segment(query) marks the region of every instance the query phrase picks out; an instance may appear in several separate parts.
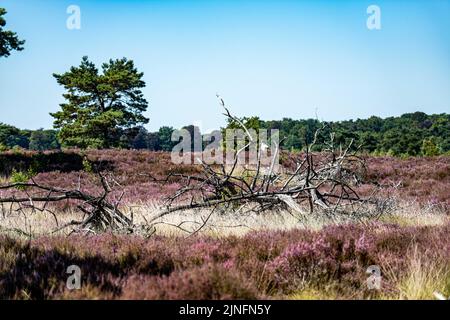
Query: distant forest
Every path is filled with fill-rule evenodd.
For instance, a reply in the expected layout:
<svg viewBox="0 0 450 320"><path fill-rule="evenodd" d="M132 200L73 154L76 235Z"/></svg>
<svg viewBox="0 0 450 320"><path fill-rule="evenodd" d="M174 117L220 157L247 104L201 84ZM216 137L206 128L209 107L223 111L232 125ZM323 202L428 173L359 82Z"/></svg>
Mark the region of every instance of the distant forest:
<svg viewBox="0 0 450 320"><path fill-rule="evenodd" d="M430 156L450 153L450 114L438 114L430 115L420 112L403 114L399 117L380 118L373 116L367 119L362 119L333 122L326 122L326 128L321 131L317 148L325 147L319 143L334 132L336 144L348 142L352 138L355 142L354 146L362 145L362 151L377 155L408 156ZM315 131L325 123L314 119L302 120L296 120L285 118L281 120L265 121L256 117L242 118L246 126L256 129L280 129L280 138L284 138L281 145L285 149L295 151L302 150L306 144L312 141ZM62 146L58 139L58 130L22 130L10 125L0 123L0 151L26 149L39 151L60 149ZM171 151L176 142L172 142L171 138L174 128L165 126L160 128L157 132L149 132L143 127L136 127L123 130L120 135L120 148L139 149L146 149L154 151ZM199 129L192 126L185 127L192 133ZM234 127L233 123L228 123L227 127Z"/></svg>

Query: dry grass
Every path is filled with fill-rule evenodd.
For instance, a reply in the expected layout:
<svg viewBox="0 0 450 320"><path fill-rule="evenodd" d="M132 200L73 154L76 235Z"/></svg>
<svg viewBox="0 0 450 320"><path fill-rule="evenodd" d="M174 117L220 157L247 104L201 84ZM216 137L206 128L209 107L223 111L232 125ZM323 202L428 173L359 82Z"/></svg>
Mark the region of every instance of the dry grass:
<svg viewBox="0 0 450 320"><path fill-rule="evenodd" d="M305 288L305 289L295 293L289 296L290 301L291 300L335 300L339 298L339 295L333 290L320 290L313 288Z"/></svg>
<svg viewBox="0 0 450 320"><path fill-rule="evenodd" d="M418 251L416 246L413 246L405 256L407 260L407 269L401 277L388 266L384 266L383 282L393 284L393 287L385 292L389 292L378 296L374 296L375 299L391 300L436 300L435 293L439 293L444 297L450 297L450 262L435 260L422 256ZM351 298L352 297L342 297L336 291L331 288L324 287L319 290L313 286L309 286L306 284L304 289L298 291L290 295L288 299L297 300L331 300Z"/></svg>
<svg viewBox="0 0 450 320"><path fill-rule="evenodd" d="M260 214L238 212L233 214L216 212L209 218L208 222L199 233L206 235L218 237L232 235L241 236L251 231L304 229L313 230L319 230L326 226L350 223L369 223L373 221L366 219L361 220L354 217L338 216L330 217L319 212L309 216L285 211L271 212ZM438 206L421 206L416 202L408 202L404 201L399 203L395 211L387 215L380 217L380 222L392 223L402 226L436 226L446 224L450 219L449 213ZM160 219L156 229L157 235L172 236L185 235L198 229L202 226L204 221L210 214L210 210L200 210L198 211L187 211L168 215ZM133 207L127 207L126 212L130 215L132 210L136 222L144 224L160 210L161 206L155 202Z"/></svg>
<svg viewBox="0 0 450 320"><path fill-rule="evenodd" d="M9 177L3 176L0 175L0 185L4 185L10 183L10 179Z"/></svg>
<svg viewBox="0 0 450 320"><path fill-rule="evenodd" d="M399 201L400 205L399 204L397 208L392 214L384 215L379 219L383 222L392 223L397 224L401 226L432 226L445 224L449 219L449 212L445 210L440 206L436 205L428 205L426 206L420 205L415 201Z"/></svg>
<svg viewBox="0 0 450 320"><path fill-rule="evenodd" d="M80 212L71 212L57 213L56 218L52 214L45 212L25 210L25 212L19 211L8 212L8 214L0 215L0 233L4 233L10 235L15 235L24 236L30 238L39 237L39 236L52 234L55 229L68 223L73 220L80 220L82 216ZM60 234L68 234L69 230L68 228L67 230L53 234L55 235Z"/></svg>
<svg viewBox="0 0 450 320"><path fill-rule="evenodd" d="M400 227L385 223L366 225L346 224L342 226L330 226L311 233L305 224L299 227L298 222L279 221L273 220L273 225L256 225L254 221L267 221L268 217L255 216L247 222L260 230L275 228L294 229L286 232L269 231L252 233L241 237L225 237L224 231L217 231L216 237L194 237L182 240L171 237L153 237L147 240L141 237L104 234L98 236L44 237L31 241L25 241L4 237L0 250L3 281L9 281L8 290L0 292L4 297L25 299L62 298L120 298L157 299L171 297L195 298L208 297L208 292L217 292L222 298L231 292L235 298L248 298L248 288L260 298L297 299L435 299L434 292L438 292L445 296L450 296L450 265L447 236L450 224L436 225L436 219L416 220L429 227ZM79 262L82 269L89 273L86 279L94 279L73 296L65 295L65 278L60 278L66 265L73 263L74 259ZM26 224L32 232L48 232L56 223L51 217L41 213L27 215ZM368 291L366 285L367 265L380 265L382 272L382 290ZM24 218L15 213L0 219L1 224L10 227L18 227L25 223ZM150 207L133 208L136 220L149 218L155 212L149 212ZM176 235L185 234L175 227L171 232L168 225L160 225L159 233ZM231 219L244 220L224 215L216 217L211 223L228 223ZM103 292L100 288L107 287L116 288L111 284L117 284L124 291ZM186 216L177 216L178 221L201 218L185 212ZM77 216L76 212L62 213L67 221ZM212 229L205 229L201 231L205 234L212 234ZM54 283L58 283L58 292L54 292ZM124 271L118 276L114 272L119 269ZM173 216L169 223L177 222Z"/></svg>
<svg viewBox="0 0 450 320"><path fill-rule="evenodd" d="M382 297L399 300L430 300L435 299L434 293L438 292L447 297L450 296L450 262L427 258L419 253L415 245L407 252L407 270L404 276L400 278L395 274L389 271L388 265L386 275L389 281L396 284L396 295Z"/></svg>
<svg viewBox="0 0 450 320"><path fill-rule="evenodd" d="M155 234L166 236L186 236L198 230L199 234L217 237L223 237L231 235L242 236L251 231L288 230L297 229L319 230L326 226L350 223L370 223L370 220L357 220L351 217L338 216L330 217L320 213L316 213L311 216L304 216L286 211L274 212L269 212L262 214L246 213L242 212L230 213L217 211L210 216L206 224L204 223L211 211L205 210L179 212L170 214L158 220L155 226ZM21 211L11 211L5 207L3 212L0 211L0 230L8 232L36 237L49 234L57 228L73 220L80 220L82 216L81 212L74 210L56 211L54 215L48 212L25 210L26 214ZM449 214L438 207L422 207L416 202L402 202L395 211L390 214L381 217L379 221L405 226L436 226L446 224L450 219ZM144 225L163 208L160 203L153 201L144 204L125 206L122 209L127 216L132 217L135 224ZM69 228L57 234L67 234L71 229Z"/></svg>

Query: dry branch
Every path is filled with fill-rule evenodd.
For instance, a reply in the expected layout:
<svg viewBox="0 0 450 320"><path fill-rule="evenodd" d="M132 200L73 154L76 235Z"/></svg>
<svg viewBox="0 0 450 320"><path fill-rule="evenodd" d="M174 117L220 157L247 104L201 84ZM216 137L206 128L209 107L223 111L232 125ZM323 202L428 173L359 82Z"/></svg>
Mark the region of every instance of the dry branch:
<svg viewBox="0 0 450 320"><path fill-rule="evenodd" d="M361 182L365 171L365 162L357 153L358 149L351 151L355 141L351 141L344 147L336 147L334 143L334 133L330 135L329 141L324 142L328 147L320 152L313 152L314 148L318 142L319 135L326 125L315 132L313 140L305 149L293 172L275 172L274 168L275 160L279 157L280 149L276 146L269 169L264 173L261 169L261 145L258 149L257 163L254 168L244 168L244 172L238 172L238 163L239 155L247 150L253 144L257 143L243 122L232 114L225 104L224 100L218 96L221 105L225 111L224 115L242 128L247 136L248 142L245 146L235 151L232 165L229 169L223 164L209 165L201 162L201 173L196 175L170 174L164 179L152 179L163 183L172 178L177 178L182 185L176 192L166 199L165 209L152 218L149 223L156 223L163 217L174 212L210 208L214 211L219 206L224 206L229 210L235 211L239 208L245 207L249 210L259 213L266 211L283 209L303 215L317 211L329 215L342 214L360 216L368 215L375 216L382 214L387 208L374 195L365 199L358 194L357 187Z"/></svg>
<svg viewBox="0 0 450 320"><path fill-rule="evenodd" d="M0 190L15 190L12 196L0 198L0 204L9 204L12 211L14 205L18 206L17 210L21 212L26 216L24 209L30 209L33 211L43 211L51 213L55 219L57 226L53 233L61 230L70 226L76 226L82 230L96 231L117 230L132 231L132 220L120 211L117 204L113 205L107 199L111 189L105 176L99 173L102 191L98 197L81 191L80 189L70 190L41 185L32 179L27 183L17 183L5 185L0 185ZM73 221L63 226L59 226L58 220L56 214L47 207L49 203L64 201L67 200L75 200L76 206L86 216L80 221ZM20 193L16 197L14 193Z"/></svg>

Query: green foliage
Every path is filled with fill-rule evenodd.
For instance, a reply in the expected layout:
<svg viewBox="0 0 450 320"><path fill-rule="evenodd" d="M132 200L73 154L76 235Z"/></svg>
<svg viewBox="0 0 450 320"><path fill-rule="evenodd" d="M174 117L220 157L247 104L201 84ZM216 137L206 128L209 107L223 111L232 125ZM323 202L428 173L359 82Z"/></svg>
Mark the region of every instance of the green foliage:
<svg viewBox="0 0 450 320"><path fill-rule="evenodd" d="M254 129L256 132L260 129L262 121L257 117L244 117L239 119L247 128L248 129ZM242 129L242 126L236 120L228 118L227 121L227 125L226 129Z"/></svg>
<svg viewBox="0 0 450 320"><path fill-rule="evenodd" d="M25 42L24 40L20 40L15 32L9 31L4 29L6 22L3 16L8 12L4 8L0 8L0 58L9 56L13 50L19 51L23 50L23 45Z"/></svg>
<svg viewBox="0 0 450 320"><path fill-rule="evenodd" d="M253 133L253 129L256 134L255 140L258 140L258 136L261 126L262 122L259 117L243 117L238 120L249 130L252 135ZM231 129L238 130L243 130L242 125L237 121L233 119L227 118L227 127L222 129L222 135L224 139L222 146L224 149L228 149L226 140L227 136L227 130ZM234 140L236 144L232 149L233 149L237 146L242 146L249 142L247 137L244 133L244 131L242 131L243 136L242 137L235 136Z"/></svg>
<svg viewBox="0 0 450 320"><path fill-rule="evenodd" d="M92 163L87 157L85 154L83 157L82 166L83 164L83 170L88 173L94 173L94 171Z"/></svg>
<svg viewBox="0 0 450 320"><path fill-rule="evenodd" d="M29 139L31 132L26 130L21 130L13 126L1 123L0 124L0 144L4 145L8 149L15 147L13 146L18 146L25 149L29 147Z"/></svg>
<svg viewBox="0 0 450 320"><path fill-rule="evenodd" d="M17 145L16 145L10 150L15 154L23 154L21 153L25 150L24 149Z"/></svg>
<svg viewBox="0 0 450 320"><path fill-rule="evenodd" d="M10 179L11 183L15 184L22 183L27 183L32 177L36 175L36 173L31 169L27 169L29 170L24 172L22 171L18 171L15 169L13 169ZM18 186L17 189L22 190L23 190L26 188L22 186Z"/></svg>
<svg viewBox="0 0 450 320"><path fill-rule="evenodd" d="M138 132L135 136L131 142L130 147L133 149L137 149L137 150L150 148L149 147L149 135L148 131L143 127L140 127Z"/></svg>
<svg viewBox="0 0 450 320"><path fill-rule="evenodd" d="M446 154L450 154L450 114L439 114L429 115L419 112L383 119L374 116L367 119L361 119L327 123L326 129L321 130L315 150L320 150L325 147L324 143L330 136L331 131L335 133L335 146L347 144L350 139L355 139L354 148L362 144L362 151L375 155L389 155L399 157ZM294 120L287 118L274 121L263 121L256 117L245 117L241 119L248 128L255 129L258 134L258 129L278 129L283 148L292 151L304 149L306 145L312 142L316 130L323 127L323 123L315 119L299 120ZM161 127L158 132L148 132L143 126L133 126L129 128L116 128L117 135L113 135L114 128L109 131L108 138L114 138L109 146L116 147L138 149L147 149L155 151L171 151L178 142L173 142L171 139L174 128L166 126ZM57 139L58 132L53 130L21 130L12 126L0 123L0 152L16 148L20 148L36 150L58 149L60 145ZM85 147L96 148L103 148L105 145L100 134L96 137L86 134L79 137L71 137L83 141ZM199 129L194 126L184 126L193 136L194 132L199 136ZM226 128L241 128L235 121L229 121ZM222 128L222 134L226 133Z"/></svg>
<svg viewBox="0 0 450 320"><path fill-rule="evenodd" d="M175 143L171 141L172 135L174 129L171 127L164 126L159 129L158 133L159 141L159 150L166 151L172 151L173 147Z"/></svg>
<svg viewBox="0 0 450 320"><path fill-rule="evenodd" d="M426 142L427 153L444 154L450 151L450 114L444 114L428 115L421 112L415 112L396 117L391 117L384 119L377 117L328 123L330 127L321 131L316 148L321 149L325 147L323 143L329 136L332 130L335 134L335 141L336 145L349 143L350 139L355 139L354 148L362 144L362 150L376 155L409 156L416 156L425 154L424 149L424 140L433 142L434 146L429 146L430 142ZM261 127L268 129L280 129L280 137L286 137L282 145L286 150L302 150L306 144L312 141L314 133L323 124L317 120L294 120L286 118L280 121L261 121Z"/></svg>
<svg viewBox="0 0 450 320"><path fill-rule="evenodd" d="M443 154L450 151L450 114L428 115L419 111L414 113L405 114L400 117L391 117L384 119L373 116L367 119L361 119L327 123L326 127L320 131L315 149L320 150L326 147L324 143L330 137L330 133L334 131L334 141L336 146L347 144L350 140L354 140L353 149L362 144L362 151L378 155L390 155L400 157ZM282 147L288 150L302 150L313 141L315 132L324 125L316 119L296 120L286 118L274 121L263 121L256 117L245 117L240 120L249 128L260 129L279 129L281 138L283 138ZM228 121L227 128L241 128L236 121Z"/></svg>
<svg viewBox="0 0 450 320"><path fill-rule="evenodd" d="M57 139L57 132L54 130L49 130L39 129L31 132L29 145L29 149L38 151L51 150L59 149L60 145Z"/></svg>
<svg viewBox="0 0 450 320"><path fill-rule="evenodd" d="M155 151L172 151L172 150L176 143L171 140L174 129L172 127L162 126L158 132L149 132L143 127L139 127L136 134L131 138L129 143L127 147L134 149L147 149ZM188 131L191 127L187 127Z"/></svg>
<svg viewBox="0 0 450 320"><path fill-rule="evenodd" d="M5 151L9 149L15 149L17 150L21 148L39 151L48 150L59 149L60 145L57 139L57 132L54 130L45 130L41 129L33 131L31 130L21 130L13 126L0 123L0 144L2 147L0 151Z"/></svg>
<svg viewBox="0 0 450 320"><path fill-rule="evenodd" d="M89 61L87 57L83 57L80 67L73 67L67 72L63 74L53 74L58 83L66 89L64 96L66 102L60 105L63 110L50 114L55 118L54 126L59 129L59 140L66 146L75 146L83 148L108 148L121 146L121 138L127 129L149 121L143 114L147 109L148 104L140 89L145 87L145 83L142 79L144 73L139 73L131 60L123 59L112 60L102 65L102 73L96 68L95 64Z"/></svg>
<svg viewBox="0 0 450 320"><path fill-rule="evenodd" d="M158 133L159 132L149 132L147 137L148 149L151 150L157 151L161 150L160 147L160 137Z"/></svg>
<svg viewBox="0 0 450 320"><path fill-rule="evenodd" d="M424 139L422 144L421 151L424 156L435 156L440 154L440 151L438 147L435 142L431 139Z"/></svg>

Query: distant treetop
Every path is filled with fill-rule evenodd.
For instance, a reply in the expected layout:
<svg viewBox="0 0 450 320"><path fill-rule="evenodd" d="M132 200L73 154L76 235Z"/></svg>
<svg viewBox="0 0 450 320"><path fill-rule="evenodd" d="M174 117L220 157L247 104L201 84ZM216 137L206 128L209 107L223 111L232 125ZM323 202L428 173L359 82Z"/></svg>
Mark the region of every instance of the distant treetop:
<svg viewBox="0 0 450 320"><path fill-rule="evenodd" d="M6 9L0 7L0 57L8 57L13 50L19 51L23 50L23 46L25 42L24 40L20 40L15 32L9 31L4 29L6 22L3 16L7 13Z"/></svg>

